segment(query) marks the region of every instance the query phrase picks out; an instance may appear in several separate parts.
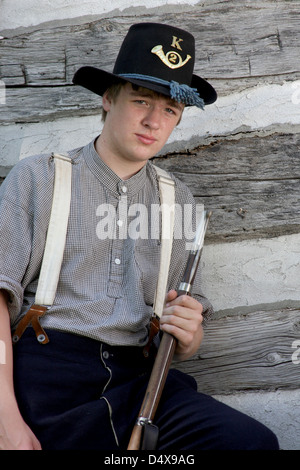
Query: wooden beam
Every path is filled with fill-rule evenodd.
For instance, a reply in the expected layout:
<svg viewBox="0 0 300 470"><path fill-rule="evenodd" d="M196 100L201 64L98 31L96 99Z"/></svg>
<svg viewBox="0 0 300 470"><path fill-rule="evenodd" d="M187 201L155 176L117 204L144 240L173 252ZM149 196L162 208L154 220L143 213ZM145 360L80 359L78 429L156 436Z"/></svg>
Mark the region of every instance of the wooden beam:
<svg viewBox="0 0 300 470"><path fill-rule="evenodd" d="M300 136L296 134L287 135L274 134L266 137L257 137L252 135L235 140L228 140L218 141L208 146L197 148L187 153L180 153L154 159L154 163L172 172L190 188L197 201L213 212L206 238L207 242L221 242L263 237L274 237L290 233L299 233L300 227L300 165L299 154Z"/></svg>
<svg viewBox="0 0 300 470"><path fill-rule="evenodd" d="M173 364L176 368L194 376L198 384L199 391L211 394L225 394L240 391L291 389L300 388L300 365L293 363L292 358L294 341L300 338L300 325L299 318L300 310L287 309L269 312L261 311L245 314L223 317L209 322L205 330L205 339L197 354L186 362Z"/></svg>
<svg viewBox="0 0 300 470"><path fill-rule="evenodd" d="M137 21L136 17L126 16L108 20L103 19L87 24L56 27L47 27L0 40L1 63L0 68L0 79L4 81L7 89L7 105L1 115L0 122L6 123L17 122L35 122L39 116L44 119L94 113L99 104L95 95L72 85L73 74L81 65L93 65L111 71L122 39L131 24ZM291 79L295 80L300 77L299 47L300 35L298 9L297 2L276 1L276 9L273 1L249 3L228 1L220 3L216 8L200 6L186 11L184 15L172 14L163 14L141 15L138 21L155 21L169 23L189 30L195 35L197 49L197 58L195 66L195 72L210 80L217 89L220 96L244 89L262 83L271 83Z"/></svg>

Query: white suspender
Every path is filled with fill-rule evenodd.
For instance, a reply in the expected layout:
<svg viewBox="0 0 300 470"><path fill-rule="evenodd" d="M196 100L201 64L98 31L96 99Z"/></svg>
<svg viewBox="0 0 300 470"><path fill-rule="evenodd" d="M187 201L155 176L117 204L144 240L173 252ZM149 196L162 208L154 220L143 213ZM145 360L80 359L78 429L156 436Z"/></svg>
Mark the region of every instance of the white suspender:
<svg viewBox="0 0 300 470"><path fill-rule="evenodd" d="M154 166L158 176L160 195L160 201L162 216L161 245L161 250L160 267L158 280L156 290L153 310L155 315L160 318L161 317L165 301L170 261L171 257L175 215L175 187L174 182L165 171L158 167Z"/></svg>
<svg viewBox="0 0 300 470"><path fill-rule="evenodd" d="M72 168L71 159L65 155L53 154L55 165L55 172L54 189L50 219L42 264L35 300L35 304L39 305L48 306L52 306L55 296L64 252L68 222L70 208L71 194L71 179Z"/></svg>
<svg viewBox="0 0 300 470"><path fill-rule="evenodd" d="M71 196L72 164L70 158L64 155L52 154L55 164L55 173L52 205L41 269L34 303L20 321L17 326L12 338L13 344L18 342L24 331L31 322L37 338L40 343L45 344L49 342L49 338L38 320L46 313L48 307L52 305L55 297L64 251L69 216Z"/></svg>

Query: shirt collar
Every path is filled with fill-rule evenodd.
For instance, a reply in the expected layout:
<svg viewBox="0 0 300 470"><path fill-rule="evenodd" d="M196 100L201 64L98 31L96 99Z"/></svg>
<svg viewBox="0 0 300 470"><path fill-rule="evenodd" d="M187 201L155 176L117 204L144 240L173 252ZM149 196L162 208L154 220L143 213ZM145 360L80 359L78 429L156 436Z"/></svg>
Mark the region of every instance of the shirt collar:
<svg viewBox="0 0 300 470"><path fill-rule="evenodd" d="M83 156L89 168L105 187L117 196L123 195L132 196L136 194L145 186L146 182L147 172L146 170L147 164L137 173L127 180L123 180L117 175L113 171L99 156L95 149L95 139L83 148Z"/></svg>

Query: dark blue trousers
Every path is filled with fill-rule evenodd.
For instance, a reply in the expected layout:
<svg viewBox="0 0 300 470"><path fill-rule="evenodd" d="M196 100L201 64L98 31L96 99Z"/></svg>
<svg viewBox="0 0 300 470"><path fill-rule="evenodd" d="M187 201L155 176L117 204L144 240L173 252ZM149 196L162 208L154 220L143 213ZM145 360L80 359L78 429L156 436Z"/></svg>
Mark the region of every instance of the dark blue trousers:
<svg viewBox="0 0 300 470"><path fill-rule="evenodd" d="M141 406L154 358L144 359L141 348L133 347L112 347L94 340L53 330L47 331L50 341L47 345L38 344L32 329L28 327L19 342L14 347L14 375L16 395L22 415L39 440L44 450L126 450L134 424ZM157 450L200 450L204 449L227 450L278 450L277 438L269 429L255 420L217 401L211 397L197 392L196 383L192 377L172 369L169 374L155 418L155 422L160 431Z"/></svg>

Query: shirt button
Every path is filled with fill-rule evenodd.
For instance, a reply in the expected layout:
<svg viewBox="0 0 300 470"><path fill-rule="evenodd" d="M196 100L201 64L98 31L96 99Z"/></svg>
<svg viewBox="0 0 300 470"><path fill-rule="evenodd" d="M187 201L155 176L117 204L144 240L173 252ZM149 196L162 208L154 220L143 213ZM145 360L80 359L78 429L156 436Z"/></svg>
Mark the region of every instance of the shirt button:
<svg viewBox="0 0 300 470"><path fill-rule="evenodd" d="M104 359L108 359L109 357L109 352L108 351L104 351L103 353L103 357Z"/></svg>
<svg viewBox="0 0 300 470"><path fill-rule="evenodd" d="M117 223L117 224L120 228L123 224L123 221L122 220L118 220Z"/></svg>
<svg viewBox="0 0 300 470"><path fill-rule="evenodd" d="M115 258L115 264L119 265L121 262L122 261L118 258Z"/></svg>
<svg viewBox="0 0 300 470"><path fill-rule="evenodd" d="M122 186L121 189L123 193L126 193L127 191L127 187L126 186Z"/></svg>

